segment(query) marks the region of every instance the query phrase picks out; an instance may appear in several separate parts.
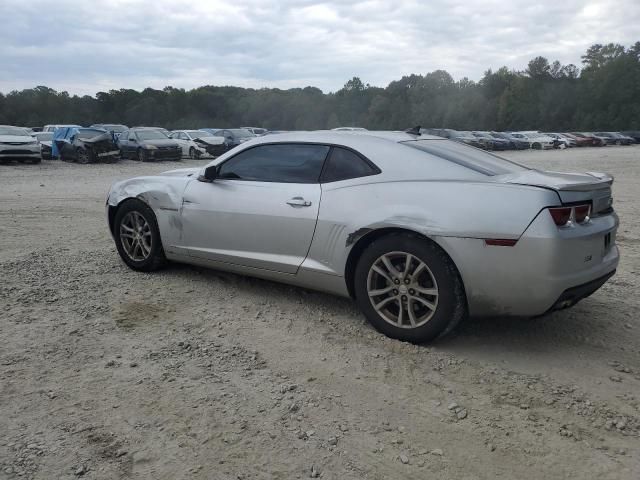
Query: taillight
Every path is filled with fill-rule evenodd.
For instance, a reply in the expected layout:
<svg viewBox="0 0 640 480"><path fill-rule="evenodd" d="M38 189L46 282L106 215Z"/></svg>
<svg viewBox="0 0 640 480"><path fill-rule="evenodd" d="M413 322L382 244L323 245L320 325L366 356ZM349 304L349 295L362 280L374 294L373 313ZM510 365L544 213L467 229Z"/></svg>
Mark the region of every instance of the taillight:
<svg viewBox="0 0 640 480"><path fill-rule="evenodd" d="M589 220L590 209L590 205L585 205L574 206L574 218L577 223L583 223Z"/></svg>
<svg viewBox="0 0 640 480"><path fill-rule="evenodd" d="M549 208L549 211L554 221L557 226L564 226L569 222L571 218L572 208L570 207L561 207L557 208Z"/></svg>
<svg viewBox="0 0 640 480"><path fill-rule="evenodd" d="M570 223L572 220L579 224L585 223L589 221L589 217L591 206L587 204L570 207L564 207L550 208L548 209L556 226L564 226Z"/></svg>

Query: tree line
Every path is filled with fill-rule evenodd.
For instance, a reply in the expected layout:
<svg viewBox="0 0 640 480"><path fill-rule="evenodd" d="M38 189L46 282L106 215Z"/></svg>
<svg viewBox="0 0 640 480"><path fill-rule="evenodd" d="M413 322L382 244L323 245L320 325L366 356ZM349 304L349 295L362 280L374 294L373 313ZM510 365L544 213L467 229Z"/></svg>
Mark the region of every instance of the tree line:
<svg viewBox="0 0 640 480"><path fill-rule="evenodd" d="M384 88L367 85L358 77L351 78L339 91L326 94L314 87L288 89L266 88L257 89L228 86L204 86L190 90L168 87L161 90L147 88L142 91L123 89L99 92L94 96L78 96L41 86L0 95L0 124L34 126L71 123L85 125L96 123L123 123L130 126L138 125L161 126L168 128L221 128L245 125L264 127L273 130L301 130L356 126L372 129L403 129L417 125L465 130L535 130L559 131L582 130L640 130L640 41L627 48L618 44L592 45L582 57L582 68L539 57L533 58L523 72L503 67L495 71L488 70L478 82L464 78L456 81L444 70L405 76Z"/></svg>

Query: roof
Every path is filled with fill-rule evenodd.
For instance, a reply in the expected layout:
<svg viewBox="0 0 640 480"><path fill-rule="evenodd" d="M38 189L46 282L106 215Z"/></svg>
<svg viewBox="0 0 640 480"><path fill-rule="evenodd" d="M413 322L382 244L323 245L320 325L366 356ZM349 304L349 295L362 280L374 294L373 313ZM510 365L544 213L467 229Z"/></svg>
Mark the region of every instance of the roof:
<svg viewBox="0 0 640 480"><path fill-rule="evenodd" d="M419 139L424 140L443 140L442 137L431 135L412 135L404 132L396 131L347 131L320 130L316 131L300 131L279 133L263 137L258 137L261 142L281 141L302 142L323 142L340 144L343 143L358 143L371 137L390 141L395 143Z"/></svg>

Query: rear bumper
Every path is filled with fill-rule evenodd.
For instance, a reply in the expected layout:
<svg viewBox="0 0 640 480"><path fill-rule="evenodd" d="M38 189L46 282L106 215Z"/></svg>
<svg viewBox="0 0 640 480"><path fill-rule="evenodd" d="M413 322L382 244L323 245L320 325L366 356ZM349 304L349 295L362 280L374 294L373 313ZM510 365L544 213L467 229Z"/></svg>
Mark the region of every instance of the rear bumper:
<svg viewBox="0 0 640 480"><path fill-rule="evenodd" d="M571 229L558 229L544 209L536 218L513 247L499 246L487 246L483 239L440 237L435 239L449 254L458 268L465 287L470 314L477 316L501 315L530 317L541 315L559 306L570 306L599 288L615 271L619 262L619 251L614 241L619 219L613 214L593 219L587 226L578 225Z"/></svg>
<svg viewBox="0 0 640 480"><path fill-rule="evenodd" d="M615 274L615 269L601 277L581 285L565 290L551 308L550 311L568 308L574 305L579 301L589 296L599 289L605 282Z"/></svg>

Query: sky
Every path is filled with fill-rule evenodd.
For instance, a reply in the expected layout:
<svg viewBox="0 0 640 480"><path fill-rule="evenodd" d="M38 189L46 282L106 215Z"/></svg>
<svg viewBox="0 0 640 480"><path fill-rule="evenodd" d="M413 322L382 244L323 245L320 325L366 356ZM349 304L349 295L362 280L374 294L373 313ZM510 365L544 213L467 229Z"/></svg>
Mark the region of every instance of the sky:
<svg viewBox="0 0 640 480"><path fill-rule="evenodd" d="M188 0L0 0L0 8L0 93L43 85L81 95L122 88L162 88L166 86L189 89L204 85L223 85L288 88L314 86L326 92L339 90L347 80L357 75L366 83L383 87L407 74L424 74L437 69L447 70L456 80L465 77L478 81L486 70L504 66L523 71L529 60L539 55L580 66L580 56L594 43L619 43L628 46L640 40L640 0L414 0L325 0Z"/></svg>

